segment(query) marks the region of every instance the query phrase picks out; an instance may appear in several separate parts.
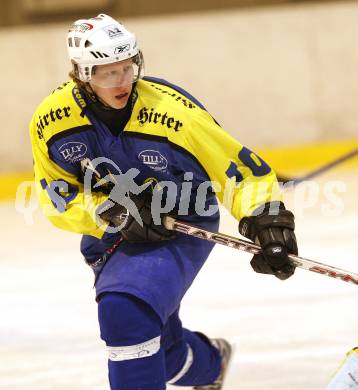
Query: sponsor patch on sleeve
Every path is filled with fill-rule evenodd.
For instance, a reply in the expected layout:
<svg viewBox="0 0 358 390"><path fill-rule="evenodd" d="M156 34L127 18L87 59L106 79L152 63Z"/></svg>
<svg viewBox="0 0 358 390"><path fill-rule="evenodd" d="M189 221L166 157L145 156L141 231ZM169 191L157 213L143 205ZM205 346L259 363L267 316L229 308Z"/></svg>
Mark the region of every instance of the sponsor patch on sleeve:
<svg viewBox="0 0 358 390"><path fill-rule="evenodd" d="M59 152L62 156L65 161L68 162L74 163L83 159L87 152L87 147L85 143L79 142L74 141L72 142L68 142L62 145L61 146L58 150Z"/></svg>

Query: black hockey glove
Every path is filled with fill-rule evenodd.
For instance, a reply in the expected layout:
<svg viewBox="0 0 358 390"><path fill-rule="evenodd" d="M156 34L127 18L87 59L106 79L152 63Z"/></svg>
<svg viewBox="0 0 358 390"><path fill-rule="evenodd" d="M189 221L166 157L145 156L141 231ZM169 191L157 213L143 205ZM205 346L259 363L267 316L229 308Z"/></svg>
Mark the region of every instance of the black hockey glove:
<svg viewBox="0 0 358 390"><path fill-rule="evenodd" d="M294 231L295 226L293 213L285 209L281 202L279 210L275 205L275 215L270 215L269 210L270 203L266 205L262 213L249 217L245 217L240 221L239 228L240 234L259 244L262 248L263 254L258 255L254 255L251 261L251 265L255 272L274 275L283 281L293 275L295 267L288 258L288 254L298 254L297 243Z"/></svg>
<svg viewBox="0 0 358 390"><path fill-rule="evenodd" d="M97 211L98 216L103 220L115 226L120 228L120 232L125 240L135 243L141 243L173 239L177 234L173 231L168 230L162 225L156 225L153 220L151 212L151 203L152 195L151 191L145 191L138 195L131 194L130 199L135 205L137 213L136 217L142 219L143 226L136 220L135 216L130 214L129 210L125 207L109 199L100 206Z"/></svg>

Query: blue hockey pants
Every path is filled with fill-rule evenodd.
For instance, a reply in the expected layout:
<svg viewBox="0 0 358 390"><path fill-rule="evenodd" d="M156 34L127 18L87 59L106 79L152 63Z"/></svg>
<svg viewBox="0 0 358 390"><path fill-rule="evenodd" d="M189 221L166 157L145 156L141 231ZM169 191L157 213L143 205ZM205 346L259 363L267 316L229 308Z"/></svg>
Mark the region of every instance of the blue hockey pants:
<svg viewBox="0 0 358 390"><path fill-rule="evenodd" d="M101 338L106 342L109 356L108 362L110 386L112 390L166 390L166 381L178 386L188 386L212 384L219 375L221 360L218 350L212 346L206 336L200 333L190 331L182 327L177 310L172 314L164 324L151 306L131 294L114 292L100 294L98 306L98 314L101 334Z"/></svg>

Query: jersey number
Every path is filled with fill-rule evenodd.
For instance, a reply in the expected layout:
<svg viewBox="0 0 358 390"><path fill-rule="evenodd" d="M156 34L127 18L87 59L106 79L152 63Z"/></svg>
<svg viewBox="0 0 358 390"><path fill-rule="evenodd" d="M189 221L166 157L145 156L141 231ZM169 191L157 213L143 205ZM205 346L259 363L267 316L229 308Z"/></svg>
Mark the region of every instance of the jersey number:
<svg viewBox="0 0 358 390"><path fill-rule="evenodd" d="M239 153L238 156L242 163L250 169L254 177L259 177L264 176L272 171L268 164L253 152L249 148L243 147ZM237 184L243 180L243 176L238 169L238 165L233 162L232 161L229 167L226 172L226 175L230 178L235 177Z"/></svg>

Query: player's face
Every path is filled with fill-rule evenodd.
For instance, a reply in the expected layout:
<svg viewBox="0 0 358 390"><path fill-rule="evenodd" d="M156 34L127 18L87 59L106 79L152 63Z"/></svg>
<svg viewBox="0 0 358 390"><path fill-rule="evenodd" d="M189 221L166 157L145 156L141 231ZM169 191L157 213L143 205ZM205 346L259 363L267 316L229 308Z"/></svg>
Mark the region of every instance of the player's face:
<svg viewBox="0 0 358 390"><path fill-rule="evenodd" d="M116 63L97 66L94 74L90 83L91 87L98 97L111 107L117 109L125 108L132 89L133 77L133 63L131 59L128 60L122 61Z"/></svg>

